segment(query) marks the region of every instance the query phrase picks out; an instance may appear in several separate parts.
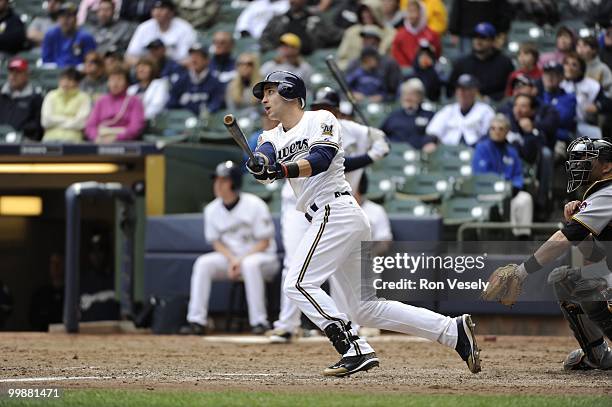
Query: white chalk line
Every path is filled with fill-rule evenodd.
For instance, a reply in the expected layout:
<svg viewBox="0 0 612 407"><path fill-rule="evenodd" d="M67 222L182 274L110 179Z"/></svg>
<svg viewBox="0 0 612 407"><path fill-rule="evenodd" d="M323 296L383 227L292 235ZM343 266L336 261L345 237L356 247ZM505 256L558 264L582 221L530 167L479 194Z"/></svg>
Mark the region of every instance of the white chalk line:
<svg viewBox="0 0 612 407"><path fill-rule="evenodd" d="M268 344L270 343L268 338L263 336L243 335L234 336L234 335L214 335L209 336L203 336L202 340L206 342L246 344ZM431 342L428 339L405 335L381 335L383 336L365 337L369 342L376 343L400 342L411 343ZM291 342L293 343L328 343L328 338L324 336L316 336L314 337L305 337L297 338Z"/></svg>
<svg viewBox="0 0 612 407"><path fill-rule="evenodd" d="M76 381L81 380L85 381L94 380L111 380L113 379L118 380L127 379L144 378L144 376L58 376L56 377L42 377L20 378L10 378L0 379L0 383L17 383L40 382L71 381ZM273 377L286 376L286 374L280 373L209 373L200 377L195 376L189 379L196 380L198 379L203 380L212 380L220 378L245 377Z"/></svg>

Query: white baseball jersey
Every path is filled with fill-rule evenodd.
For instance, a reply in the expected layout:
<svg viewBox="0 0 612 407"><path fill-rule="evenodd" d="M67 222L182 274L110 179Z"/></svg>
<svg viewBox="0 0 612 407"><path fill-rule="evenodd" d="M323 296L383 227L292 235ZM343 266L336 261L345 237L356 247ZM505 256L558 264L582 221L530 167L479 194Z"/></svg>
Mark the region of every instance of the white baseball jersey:
<svg viewBox="0 0 612 407"><path fill-rule="evenodd" d="M361 207L365 213L370 225L373 241L389 241L393 239L391 228L390 221L384 208L380 205L366 199L362 202Z"/></svg>
<svg viewBox="0 0 612 407"><path fill-rule="evenodd" d="M339 121L341 125L343 146L346 157L366 154L372 143L368 135L368 127L350 120L340 119ZM353 191L358 190L358 185L365 168L361 168L344 174Z"/></svg>
<svg viewBox="0 0 612 407"><path fill-rule="evenodd" d="M438 138L442 144L451 145L458 145L463 137L467 145L475 145L480 139L480 138L488 133L491 121L495 114L494 110L488 105L477 100L469 112L465 115L462 114L458 103L451 104L444 107L434 115L426 129L427 134Z"/></svg>
<svg viewBox="0 0 612 407"><path fill-rule="evenodd" d="M241 192L239 201L234 208L228 211L220 198L215 199L204 208L205 237L208 242L221 241L235 256L242 256L248 253L259 240L270 239L270 243L266 251L268 253L276 253L276 243L274 237L275 232L273 222L268 208L265 202L253 194Z"/></svg>
<svg viewBox="0 0 612 407"><path fill-rule="evenodd" d="M340 125L337 119L328 111L305 111L302 118L291 130L284 131L282 124L273 129L263 132L258 141L258 147L267 142L271 143L274 147L276 158L279 162L295 161L307 156L311 148L315 146L328 146L337 149L337 153L333 158L329 168L324 172L315 176L304 178L294 178L288 179L297 199L296 209L302 212L317 199L333 197L335 192L351 191L351 187L344 177L344 152L340 135Z"/></svg>

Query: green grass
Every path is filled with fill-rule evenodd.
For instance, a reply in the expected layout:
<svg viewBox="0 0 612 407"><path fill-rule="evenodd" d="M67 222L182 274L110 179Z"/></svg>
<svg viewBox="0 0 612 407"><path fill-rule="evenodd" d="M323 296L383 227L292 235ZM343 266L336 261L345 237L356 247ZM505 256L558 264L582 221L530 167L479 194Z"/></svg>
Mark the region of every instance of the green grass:
<svg viewBox="0 0 612 407"><path fill-rule="evenodd" d="M408 407L421 406L444 407L467 406L471 407L488 406L502 407L507 406L518 406L522 407L539 406L561 407L566 406L578 407L587 406L612 406L612 397L598 396L555 396L471 395L440 395L380 394L369 395L365 394L330 393L308 394L235 391L231 392L162 391L130 390L66 390L60 400L8 400L4 394L0 401L0 406L103 406L120 406L124 407L137 406L263 406L267 407L282 406L298 407L305 406L397 406Z"/></svg>

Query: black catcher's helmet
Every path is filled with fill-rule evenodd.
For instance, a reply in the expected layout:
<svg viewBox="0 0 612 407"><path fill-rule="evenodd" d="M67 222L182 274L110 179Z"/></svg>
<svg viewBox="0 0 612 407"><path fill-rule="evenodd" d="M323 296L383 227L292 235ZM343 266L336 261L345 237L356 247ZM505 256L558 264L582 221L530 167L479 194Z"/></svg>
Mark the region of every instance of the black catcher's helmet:
<svg viewBox="0 0 612 407"><path fill-rule="evenodd" d="M589 177L593 166L593 160L598 159L604 162L612 162L612 142L602 139L579 138L571 143L567 149L568 159L566 162L566 169L568 176L567 192L569 193L574 191L580 187L588 184Z"/></svg>

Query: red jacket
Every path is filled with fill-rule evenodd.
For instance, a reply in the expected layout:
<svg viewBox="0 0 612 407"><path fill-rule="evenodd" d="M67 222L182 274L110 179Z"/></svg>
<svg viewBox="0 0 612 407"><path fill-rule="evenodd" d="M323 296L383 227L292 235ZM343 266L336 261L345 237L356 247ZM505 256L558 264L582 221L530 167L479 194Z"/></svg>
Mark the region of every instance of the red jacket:
<svg viewBox="0 0 612 407"><path fill-rule="evenodd" d="M436 57L440 58L441 50L441 44L439 35L432 30L427 26L425 27L416 34L410 33L403 24L398 30L392 44L391 51L393 57L401 67L411 67L418 52L419 48L419 40L424 39L428 40L431 45L435 48L436 53Z"/></svg>

